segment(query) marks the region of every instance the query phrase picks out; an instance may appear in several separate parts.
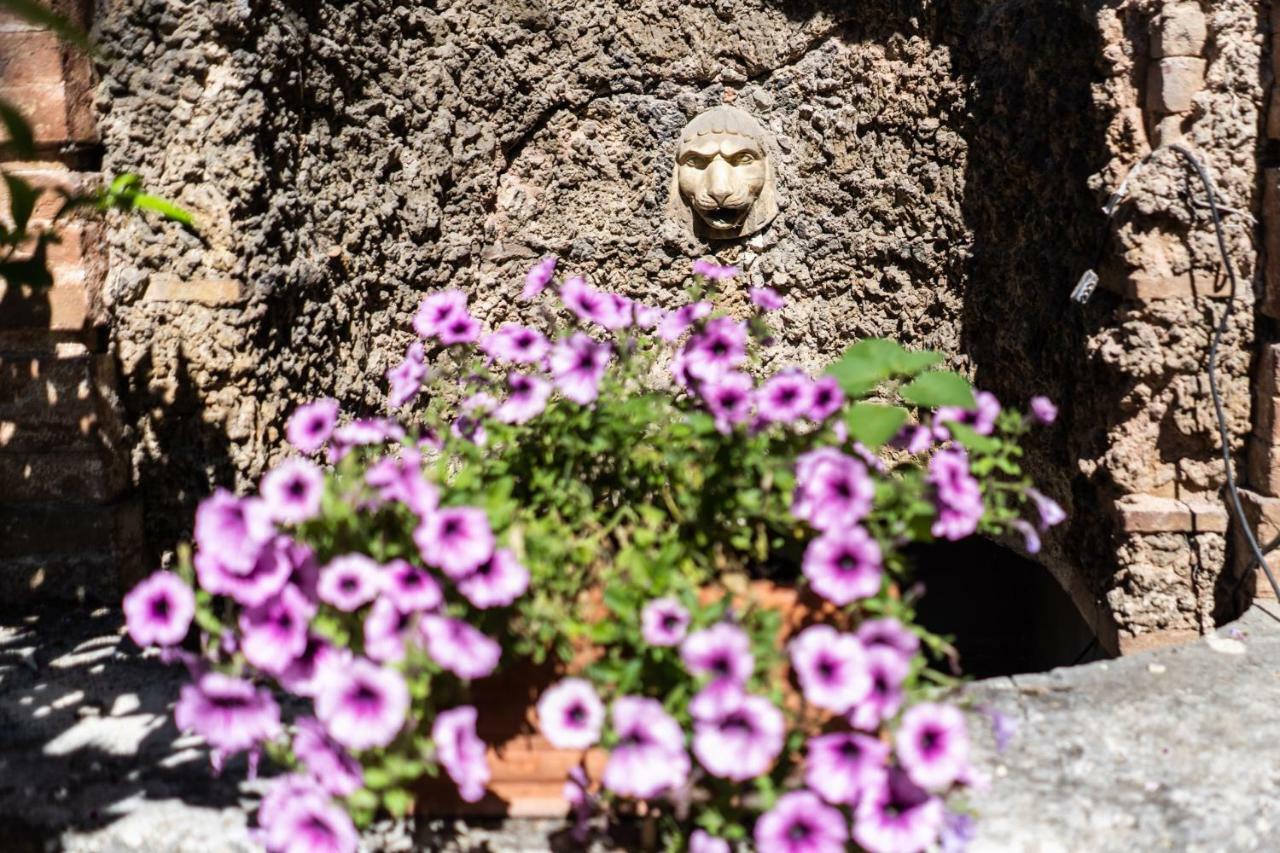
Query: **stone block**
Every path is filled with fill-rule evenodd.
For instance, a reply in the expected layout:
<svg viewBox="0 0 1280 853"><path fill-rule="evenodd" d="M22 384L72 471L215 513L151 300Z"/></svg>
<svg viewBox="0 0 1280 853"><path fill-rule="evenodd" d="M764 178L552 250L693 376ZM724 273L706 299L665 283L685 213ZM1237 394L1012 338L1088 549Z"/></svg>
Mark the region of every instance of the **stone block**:
<svg viewBox="0 0 1280 853"><path fill-rule="evenodd" d="M1169 57L1152 63L1149 72L1147 102L1148 108L1159 114L1174 114L1187 112L1191 109L1194 96L1203 88L1206 65L1205 59L1190 57Z"/></svg>
<svg viewBox="0 0 1280 853"><path fill-rule="evenodd" d="M90 324L90 305L83 285L84 281L83 270L63 267L55 269L54 286L50 288L14 287L0 280L0 303L5 307L0 317L0 328L42 328L57 331L73 331L82 329Z"/></svg>
<svg viewBox="0 0 1280 853"><path fill-rule="evenodd" d="M212 306L221 306L237 304L244 300L243 286L239 281L228 279L198 279L184 280L174 274L158 273L152 275L144 297L145 301L171 301L196 303Z"/></svg>
<svg viewBox="0 0 1280 853"><path fill-rule="evenodd" d="M84 174L70 170L61 164L53 162L17 162L6 164L5 171L24 180L34 188L40 190L31 218L32 224L43 225L49 223L63 203L59 191L69 193L83 191L87 182ZM0 181L0 221L8 224L12 221L8 215L10 202L7 186Z"/></svg>
<svg viewBox="0 0 1280 853"><path fill-rule="evenodd" d="M1176 2L1165 5L1155 20L1151 43L1151 55L1156 58L1173 57L1190 57L1203 55L1207 35L1207 26L1205 16L1199 4L1194 2Z"/></svg>
<svg viewBox="0 0 1280 853"><path fill-rule="evenodd" d="M1160 497L1149 495L1129 495L1116 502L1122 530L1128 533L1189 532L1193 529L1193 520L1190 508L1184 503L1176 498Z"/></svg>
<svg viewBox="0 0 1280 853"><path fill-rule="evenodd" d="M1179 141L1186 135L1186 117L1179 115L1165 115L1157 120L1152 136L1152 147L1157 148L1169 146Z"/></svg>
<svg viewBox="0 0 1280 853"><path fill-rule="evenodd" d="M1240 496L1246 519L1261 548L1265 551L1280 538L1280 498L1265 496L1250 490L1241 489ZM1238 533L1235 538L1236 572L1237 576L1253 566L1254 558L1242 534ZM1251 569L1255 576L1256 594L1264 597L1275 598L1263 571L1255 566ZM1266 554L1268 567L1280 580L1280 547Z"/></svg>
<svg viewBox="0 0 1280 853"><path fill-rule="evenodd" d="M0 86L12 87L33 84L57 84L62 82L64 77L64 49L57 36L49 31L34 31L0 32Z"/></svg>
<svg viewBox="0 0 1280 853"><path fill-rule="evenodd" d="M0 451L0 482L6 485L0 493L0 505L19 506L35 502L63 501L104 503L120 495L127 484L127 475L122 462L98 451L83 451L69 452L64 450L50 453L12 452Z"/></svg>
<svg viewBox="0 0 1280 853"><path fill-rule="evenodd" d="M1187 498L1183 502L1189 510L1191 515L1193 533L1226 533L1230 523L1230 517L1226 506L1219 501L1200 498Z"/></svg>
<svg viewBox="0 0 1280 853"><path fill-rule="evenodd" d="M1247 448L1246 479L1250 488L1262 494L1270 496L1280 496L1280 448L1271 434L1261 435L1256 433L1250 435Z"/></svg>

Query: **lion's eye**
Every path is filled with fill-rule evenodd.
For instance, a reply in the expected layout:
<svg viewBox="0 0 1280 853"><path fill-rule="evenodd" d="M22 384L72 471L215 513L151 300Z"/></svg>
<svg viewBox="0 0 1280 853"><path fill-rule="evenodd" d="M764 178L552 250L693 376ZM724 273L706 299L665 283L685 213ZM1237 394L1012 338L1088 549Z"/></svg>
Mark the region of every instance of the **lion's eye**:
<svg viewBox="0 0 1280 853"><path fill-rule="evenodd" d="M744 152L737 155L733 158L733 165L748 165L756 161L757 158L752 154L748 152Z"/></svg>
<svg viewBox="0 0 1280 853"><path fill-rule="evenodd" d="M684 157L680 164L699 169L705 169L709 162L708 158L694 154L689 154Z"/></svg>

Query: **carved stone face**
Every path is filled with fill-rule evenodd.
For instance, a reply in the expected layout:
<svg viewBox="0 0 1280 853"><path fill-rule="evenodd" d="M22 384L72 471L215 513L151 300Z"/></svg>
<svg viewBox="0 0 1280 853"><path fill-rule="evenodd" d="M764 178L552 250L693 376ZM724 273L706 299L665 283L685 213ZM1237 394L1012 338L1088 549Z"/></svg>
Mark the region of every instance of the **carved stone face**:
<svg viewBox="0 0 1280 853"><path fill-rule="evenodd" d="M777 214L776 191L762 127L749 114L730 106L719 106L703 113L691 121L682 134L677 150L670 205L672 213L698 233L711 239L730 239L755 233L767 226Z"/></svg>

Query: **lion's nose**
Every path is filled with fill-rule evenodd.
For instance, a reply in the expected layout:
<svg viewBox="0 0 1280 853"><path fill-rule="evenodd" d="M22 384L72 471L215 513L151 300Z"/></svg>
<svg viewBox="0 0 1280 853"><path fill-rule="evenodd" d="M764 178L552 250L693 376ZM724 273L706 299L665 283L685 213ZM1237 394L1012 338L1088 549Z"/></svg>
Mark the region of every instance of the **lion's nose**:
<svg viewBox="0 0 1280 853"><path fill-rule="evenodd" d="M707 193L715 201L718 206L723 206L733 193L732 172L728 164L718 158L713 161L708 170L708 178Z"/></svg>

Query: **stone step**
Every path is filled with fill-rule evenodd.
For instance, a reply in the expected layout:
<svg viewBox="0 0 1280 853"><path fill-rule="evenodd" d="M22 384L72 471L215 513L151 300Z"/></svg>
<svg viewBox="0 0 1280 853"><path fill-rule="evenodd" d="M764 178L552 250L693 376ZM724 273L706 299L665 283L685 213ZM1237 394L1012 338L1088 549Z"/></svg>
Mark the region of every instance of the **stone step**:
<svg viewBox="0 0 1280 853"><path fill-rule="evenodd" d="M120 421L111 405L115 384L114 362L107 356L84 353L67 357L47 355L0 356L0 450L41 452L60 449L89 450L115 447Z"/></svg>
<svg viewBox="0 0 1280 853"><path fill-rule="evenodd" d="M12 558L0 558L0 603L12 605L35 601L87 601L117 605L128 583L121 578L126 576L141 577L140 569L125 570L124 565L139 562L136 556L124 557L117 553L83 552L76 554L46 555Z"/></svg>
<svg viewBox="0 0 1280 853"><path fill-rule="evenodd" d="M0 449L0 505L9 506L33 502L64 501L105 503L119 496L128 485L127 469L122 460L105 452L93 451L13 452Z"/></svg>
<svg viewBox="0 0 1280 853"><path fill-rule="evenodd" d="M101 352L104 347L97 330L53 330L46 328L27 328L7 329L0 327L0 355L13 357L22 356L45 356L70 357Z"/></svg>

